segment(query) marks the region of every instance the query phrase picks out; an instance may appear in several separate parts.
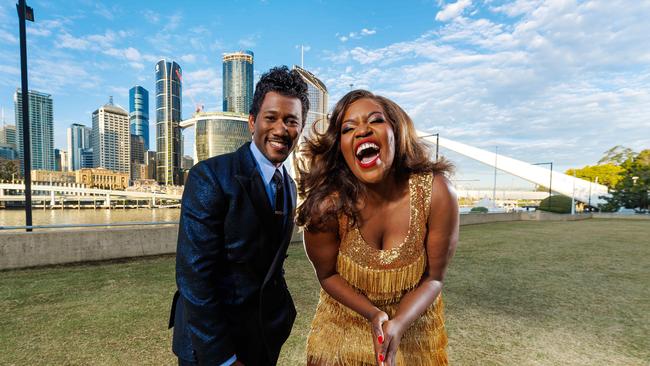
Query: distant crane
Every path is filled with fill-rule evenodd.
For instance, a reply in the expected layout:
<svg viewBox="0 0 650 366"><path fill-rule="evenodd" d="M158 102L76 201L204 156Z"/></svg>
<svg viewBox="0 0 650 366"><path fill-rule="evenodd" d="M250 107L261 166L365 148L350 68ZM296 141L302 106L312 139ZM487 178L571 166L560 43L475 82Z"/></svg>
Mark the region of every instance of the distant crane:
<svg viewBox="0 0 650 366"><path fill-rule="evenodd" d="M190 98L195 107L194 114L199 113L204 111L204 105L202 101L198 103L196 103L192 95L190 93Z"/></svg>

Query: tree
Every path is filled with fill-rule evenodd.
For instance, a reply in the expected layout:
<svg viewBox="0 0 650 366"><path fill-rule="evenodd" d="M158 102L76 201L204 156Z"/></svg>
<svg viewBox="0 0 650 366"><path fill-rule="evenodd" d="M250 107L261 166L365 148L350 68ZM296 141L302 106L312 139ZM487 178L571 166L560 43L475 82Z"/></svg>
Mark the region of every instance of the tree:
<svg viewBox="0 0 650 366"><path fill-rule="evenodd" d="M573 177L575 171L575 176L593 182L599 181L598 183L605 185L611 189L615 188L619 181L623 178L625 169L622 167L613 163L612 162L591 166L588 165L579 169L569 169L564 173Z"/></svg>
<svg viewBox="0 0 650 366"><path fill-rule="evenodd" d="M17 160L12 160L0 159L0 181L9 181L12 179L20 177L19 170L19 165Z"/></svg>
<svg viewBox="0 0 650 366"><path fill-rule="evenodd" d="M615 188L610 197L606 198L607 203L600 208L606 211L614 211L621 207L632 208L648 209L650 188L650 149L646 149L637 154L634 154L626 159L620 166L624 171L622 179L616 184Z"/></svg>
<svg viewBox="0 0 650 366"><path fill-rule="evenodd" d="M572 198L562 195L554 195L554 196L543 199L538 206L538 210L563 214L571 212Z"/></svg>
<svg viewBox="0 0 650 366"><path fill-rule="evenodd" d="M627 160L634 157L635 153L629 148L624 147L619 145L617 145L606 151L605 154L598 162L599 165L609 163L616 165L621 165Z"/></svg>

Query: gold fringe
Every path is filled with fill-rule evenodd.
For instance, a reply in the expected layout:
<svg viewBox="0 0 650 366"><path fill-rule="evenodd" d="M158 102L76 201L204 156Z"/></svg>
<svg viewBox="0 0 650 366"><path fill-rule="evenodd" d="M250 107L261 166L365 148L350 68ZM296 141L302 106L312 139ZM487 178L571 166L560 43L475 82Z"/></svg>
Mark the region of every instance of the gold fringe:
<svg viewBox="0 0 650 366"><path fill-rule="evenodd" d="M341 276L347 280L352 286L358 289L362 289L371 299L377 295L378 298L386 298L380 294L394 294L398 296L407 291L417 286L421 279L426 266L426 253L423 251L416 261L406 266L393 269L377 269L364 267L360 265L351 258L343 253L339 253L337 261L337 270Z"/></svg>
<svg viewBox="0 0 650 366"><path fill-rule="evenodd" d="M358 365L374 365L374 351L370 323L360 315L336 301L322 290L307 342L307 356L310 361L323 366ZM421 317L417 319L405 333L401 341L397 356L397 366L439 366L448 364L446 351L447 337L444 325L442 300L440 295ZM395 302L381 308L392 318L400 302Z"/></svg>

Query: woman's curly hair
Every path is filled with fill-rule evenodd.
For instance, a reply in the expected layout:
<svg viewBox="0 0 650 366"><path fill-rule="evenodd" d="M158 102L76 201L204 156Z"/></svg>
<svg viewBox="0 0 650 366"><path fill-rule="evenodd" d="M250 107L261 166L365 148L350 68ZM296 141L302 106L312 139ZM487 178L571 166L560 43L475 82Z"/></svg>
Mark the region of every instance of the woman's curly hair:
<svg viewBox="0 0 650 366"><path fill-rule="evenodd" d="M356 177L348 167L340 150L341 126L347 108L355 101L366 98L374 100L383 108L385 117L392 127L395 137L395 157L390 173L401 183L413 173L429 172L447 174L454 168L445 158L432 162L430 147L418 137L412 120L400 106L386 97L376 95L366 90L355 90L346 94L336 105L330 117L327 130L323 133L318 133L315 129L311 132L314 137L305 141L300 148L301 157L296 163L298 192L304 200L297 209L297 224L309 231L326 231L337 221L340 214L347 215L353 225L359 218L358 203L365 197L365 187Z"/></svg>

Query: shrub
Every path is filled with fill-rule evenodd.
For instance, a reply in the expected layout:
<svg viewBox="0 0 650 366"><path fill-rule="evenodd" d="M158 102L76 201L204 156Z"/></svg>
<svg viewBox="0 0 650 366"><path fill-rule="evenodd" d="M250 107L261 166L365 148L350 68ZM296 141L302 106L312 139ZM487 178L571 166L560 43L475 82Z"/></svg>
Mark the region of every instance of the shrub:
<svg viewBox="0 0 650 366"><path fill-rule="evenodd" d="M485 207L479 206L477 207L473 207L470 211L470 213L488 213L489 210Z"/></svg>
<svg viewBox="0 0 650 366"><path fill-rule="evenodd" d="M553 195L555 196L548 197L541 201L539 205L538 210L556 213L566 214L571 212L571 206L572 202L571 198L563 195ZM550 200L550 205L548 204Z"/></svg>

